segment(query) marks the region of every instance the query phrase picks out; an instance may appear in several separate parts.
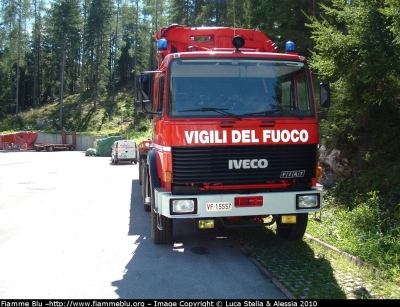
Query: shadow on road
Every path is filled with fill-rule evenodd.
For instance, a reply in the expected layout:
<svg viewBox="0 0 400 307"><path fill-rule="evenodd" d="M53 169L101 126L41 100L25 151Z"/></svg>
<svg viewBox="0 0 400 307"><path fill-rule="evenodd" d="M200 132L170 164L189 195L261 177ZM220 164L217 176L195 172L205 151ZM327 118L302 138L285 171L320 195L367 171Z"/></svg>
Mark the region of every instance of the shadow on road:
<svg viewBox="0 0 400 307"><path fill-rule="evenodd" d="M204 233L194 233L192 221L184 219L174 221L174 243L163 245L155 245L151 239L150 226L150 212L146 212L143 207L141 195L141 187L138 180L133 180L132 185L130 214L128 235L137 237L132 257L125 267L123 279L112 282L112 286L116 287L115 291L120 298L151 299L255 299L263 298L280 299L287 298L271 282L243 253L232 240L226 237L223 232L219 231Z"/></svg>

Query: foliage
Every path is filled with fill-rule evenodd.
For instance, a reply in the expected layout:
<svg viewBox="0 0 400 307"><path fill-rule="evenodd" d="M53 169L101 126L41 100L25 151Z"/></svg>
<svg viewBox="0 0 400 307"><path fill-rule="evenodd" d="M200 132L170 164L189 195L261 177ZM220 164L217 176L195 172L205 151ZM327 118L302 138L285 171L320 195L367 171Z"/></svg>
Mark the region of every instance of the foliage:
<svg viewBox="0 0 400 307"><path fill-rule="evenodd" d="M366 194L362 194L356 191L356 187L353 186L346 191L342 190L340 197L336 197L334 191L326 191L324 196L325 206L322 212L322 219L318 222L310 222L306 231L313 236L333 245L341 250L350 254L377 268L385 278L396 282L400 282L400 261L399 257L400 253L400 225L399 221L400 217L400 204L397 205L397 209L391 212L387 210L385 202L379 195L378 191L372 191Z"/></svg>
<svg viewBox="0 0 400 307"><path fill-rule="evenodd" d="M400 128L400 111L399 98L400 72L399 49L395 42L396 34L392 26L394 18L386 10L385 1L375 1L361 0L348 2L343 0L334 0L332 7L321 5L329 19L318 20L310 16L309 26L313 31L311 37L316 43L314 52L310 62L314 69L329 76L332 81L332 90L334 103L326 120L321 122L322 142L331 149L339 149L342 155L347 158L352 169L352 179L363 194L372 191L380 191L380 195L386 199L387 210L392 211L400 200L399 186L400 180L394 172L400 168L400 160L398 154L400 147L400 142L393 142L397 137L396 133Z"/></svg>
<svg viewBox="0 0 400 307"><path fill-rule="evenodd" d="M68 131L75 131L89 135L126 135L136 139L146 139L151 136L151 126L149 118L142 113L136 113L132 101L132 91L122 86L118 91L113 112L108 115L111 94L103 95L102 100L106 102L100 105L95 110L89 97L83 100L82 108L79 108L79 94L71 95L66 98L64 102L64 128ZM60 131L56 120L58 117L59 108L57 103L50 103L31 111L21 112L18 119L14 116L8 116L4 119L0 121L0 129L3 133L21 131L38 131L50 133L59 133Z"/></svg>

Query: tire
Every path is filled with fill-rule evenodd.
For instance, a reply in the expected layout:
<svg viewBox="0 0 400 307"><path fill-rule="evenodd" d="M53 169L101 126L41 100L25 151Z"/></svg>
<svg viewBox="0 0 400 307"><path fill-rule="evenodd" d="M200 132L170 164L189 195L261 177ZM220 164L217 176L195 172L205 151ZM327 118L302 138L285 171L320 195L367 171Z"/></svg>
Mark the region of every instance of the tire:
<svg viewBox="0 0 400 307"><path fill-rule="evenodd" d="M154 188L151 188L152 193L151 194L151 238L155 244L168 244L172 242L173 236L173 220L157 213L155 211L154 191ZM159 222L163 228L163 230L159 230L157 226L157 217Z"/></svg>
<svg viewBox="0 0 400 307"><path fill-rule="evenodd" d="M52 152L54 150L53 146L50 146L48 147L50 152Z"/></svg>
<svg viewBox="0 0 400 307"><path fill-rule="evenodd" d="M308 213L299 213L301 214L297 214L297 223L295 224L282 224L281 222L281 218L279 217L276 222L277 230L278 235L282 238L286 240L293 241L302 239L305 233L307 227L308 219Z"/></svg>

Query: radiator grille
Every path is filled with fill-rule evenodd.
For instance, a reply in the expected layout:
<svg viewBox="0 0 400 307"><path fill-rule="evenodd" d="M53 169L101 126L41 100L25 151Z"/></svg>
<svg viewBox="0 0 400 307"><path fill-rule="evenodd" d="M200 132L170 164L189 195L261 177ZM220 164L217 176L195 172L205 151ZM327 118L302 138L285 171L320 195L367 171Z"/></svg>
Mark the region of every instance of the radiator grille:
<svg viewBox="0 0 400 307"><path fill-rule="evenodd" d="M184 184L188 183L199 184L203 183L242 184L250 184L265 183L269 181L281 180L281 173L284 171L297 171L301 170L305 171L304 176L298 179L310 179L315 177L317 153L317 145L314 144L310 145L306 144L304 145L276 145L254 146L219 146L195 147L189 146L172 148L173 178L173 184ZM234 169L228 169L229 160L244 160L246 159L268 159L268 165L266 168Z"/></svg>

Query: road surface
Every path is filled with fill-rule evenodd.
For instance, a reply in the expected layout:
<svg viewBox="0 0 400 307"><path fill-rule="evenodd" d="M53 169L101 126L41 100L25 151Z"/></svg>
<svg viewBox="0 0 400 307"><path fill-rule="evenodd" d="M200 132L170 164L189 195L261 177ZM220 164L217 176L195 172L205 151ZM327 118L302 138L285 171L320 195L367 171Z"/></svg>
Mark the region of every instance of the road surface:
<svg viewBox="0 0 400 307"><path fill-rule="evenodd" d="M252 299L283 299L287 298L241 251L231 240L218 231L207 233L194 233L192 222L184 220L174 221L174 243L166 245L155 245L150 238L150 213L143 209L138 178L138 165L126 164L111 165L109 157L86 157L84 152L76 151L42 152L28 151L0 151L0 299Z"/></svg>

